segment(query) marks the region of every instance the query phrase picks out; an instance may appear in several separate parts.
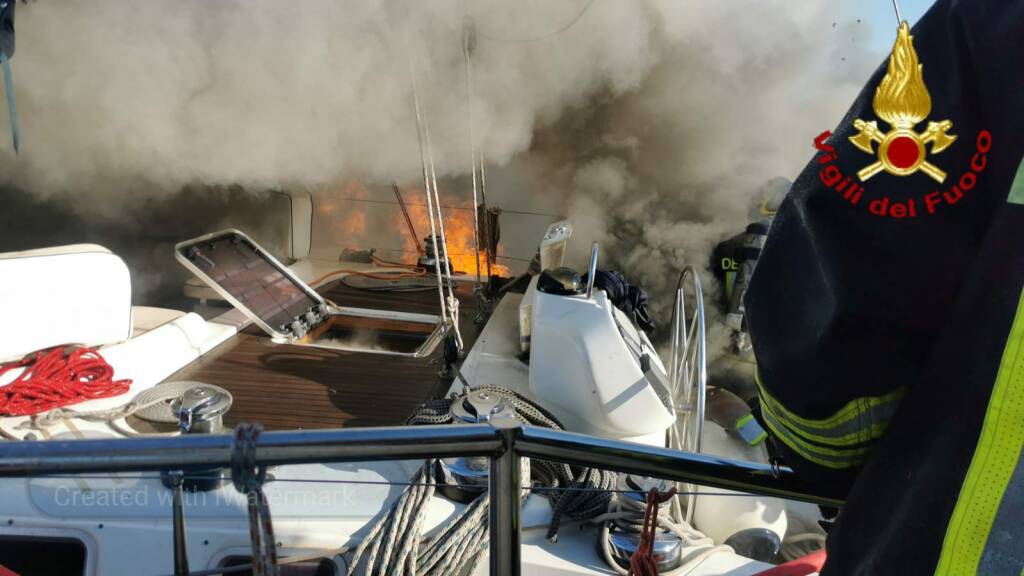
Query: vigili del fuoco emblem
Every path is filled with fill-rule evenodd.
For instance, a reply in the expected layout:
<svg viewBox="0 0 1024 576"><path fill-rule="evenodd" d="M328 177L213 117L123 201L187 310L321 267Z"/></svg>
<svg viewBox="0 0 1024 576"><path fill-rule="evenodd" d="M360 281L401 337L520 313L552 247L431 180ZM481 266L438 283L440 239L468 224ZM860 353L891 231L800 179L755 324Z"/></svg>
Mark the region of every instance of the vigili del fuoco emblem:
<svg viewBox="0 0 1024 576"><path fill-rule="evenodd" d="M880 131L877 121L854 120L854 126L860 132L849 138L851 142L865 152L877 155L877 160L856 173L863 182L883 170L895 176L908 176L920 170L939 183L944 182L947 173L927 160L928 153L926 145L931 143L931 154L940 153L956 140L956 136L946 132L953 128L951 120L930 121L922 133L915 132L915 126L928 117L931 110L931 99L923 78L923 66L919 63L907 22L903 21L899 27L898 34L889 59L887 71L876 90L872 106L876 115L891 126L888 132ZM873 143L878 143L877 153Z"/></svg>

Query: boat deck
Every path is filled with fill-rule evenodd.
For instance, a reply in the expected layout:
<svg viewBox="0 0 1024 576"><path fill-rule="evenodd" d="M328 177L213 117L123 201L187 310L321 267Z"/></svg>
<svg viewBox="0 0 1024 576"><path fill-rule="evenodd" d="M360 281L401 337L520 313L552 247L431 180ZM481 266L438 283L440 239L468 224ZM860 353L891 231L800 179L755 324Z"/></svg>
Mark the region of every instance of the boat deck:
<svg viewBox="0 0 1024 576"><path fill-rule="evenodd" d="M304 429L402 425L415 407L427 400L441 396L449 389L450 381L437 377L442 364L441 345L429 357L415 358L367 353L343 352L291 345L275 344L257 327L251 325L203 357L169 377L166 381L195 380L220 386L230 391L234 398L233 406L225 418L225 426L232 427L239 422L259 422L267 429ZM345 306L394 310L439 315L437 291L399 292L372 292L354 289L337 281L317 290L327 298ZM474 343L482 327L473 322L476 306L471 283L458 282L456 293L460 301L460 328L467 350ZM145 429L147 424L133 420L133 424Z"/></svg>

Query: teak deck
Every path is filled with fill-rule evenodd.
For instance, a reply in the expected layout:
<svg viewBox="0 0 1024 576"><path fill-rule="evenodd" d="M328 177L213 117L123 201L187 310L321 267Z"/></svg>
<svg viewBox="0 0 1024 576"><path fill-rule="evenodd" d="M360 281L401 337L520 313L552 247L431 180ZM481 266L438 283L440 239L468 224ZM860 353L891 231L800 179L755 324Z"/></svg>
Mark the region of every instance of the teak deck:
<svg viewBox="0 0 1024 576"><path fill-rule="evenodd" d="M420 359L379 354L342 352L291 345L274 344L259 328L250 326L197 361L172 375L167 381L194 380L224 387L232 393L235 402L225 418L225 427L231 427L242 421L261 423L267 429L302 429L402 425L415 407L427 400L444 395L451 382L438 379L442 353L440 344L430 357ZM399 293L361 291L336 282L319 291L327 298L345 306L395 310L440 315L437 290ZM472 322L477 308L470 283L460 283L456 293L460 301L460 328L467 349L473 344L481 328Z"/></svg>

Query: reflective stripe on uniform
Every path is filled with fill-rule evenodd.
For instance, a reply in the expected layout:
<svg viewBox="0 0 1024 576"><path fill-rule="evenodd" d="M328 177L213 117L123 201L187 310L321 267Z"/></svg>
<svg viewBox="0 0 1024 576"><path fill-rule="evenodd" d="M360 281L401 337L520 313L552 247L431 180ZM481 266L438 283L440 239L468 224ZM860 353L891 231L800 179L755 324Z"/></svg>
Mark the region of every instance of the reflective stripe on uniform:
<svg viewBox="0 0 1024 576"><path fill-rule="evenodd" d="M852 448L832 448L818 445L800 438L781 423L771 411L765 409L763 403L761 415L769 429L774 433L775 437L805 459L821 466L834 469L845 469L858 466L869 448L865 446Z"/></svg>
<svg viewBox="0 0 1024 576"><path fill-rule="evenodd" d="M1024 159L1020 162L1013 182L1010 189L1007 200L1010 203L1020 204L1024 205Z"/></svg>
<svg viewBox="0 0 1024 576"><path fill-rule="evenodd" d="M1007 574L1020 575L1024 566L1024 543L1019 536L1024 533L1019 514L1024 505L1024 475L1021 452L1024 447L1024 291L1022 291L1017 310L1001 361L984 420L981 434L946 533L936 575Z"/></svg>
<svg viewBox="0 0 1024 576"><path fill-rule="evenodd" d="M766 440L767 434L750 412L736 421L734 428L740 437L750 446L755 446Z"/></svg>
<svg viewBox="0 0 1024 576"><path fill-rule="evenodd" d="M815 419L805 418L795 414L768 393L761 382L759 373L755 372L755 379L761 400L763 412L771 412L777 421L784 425L792 432L811 442L838 447L845 447L865 444L882 436L907 390L904 386L886 395L875 397L863 397L852 400L831 416L823 419Z"/></svg>

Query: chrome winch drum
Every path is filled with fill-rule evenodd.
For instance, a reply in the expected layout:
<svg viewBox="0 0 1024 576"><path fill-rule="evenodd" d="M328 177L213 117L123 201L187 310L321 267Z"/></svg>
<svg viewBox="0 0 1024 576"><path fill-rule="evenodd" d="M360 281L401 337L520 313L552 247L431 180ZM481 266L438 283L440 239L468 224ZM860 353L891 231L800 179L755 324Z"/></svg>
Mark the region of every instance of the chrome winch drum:
<svg viewBox="0 0 1024 576"><path fill-rule="evenodd" d="M612 521L608 534L608 542L611 558L619 567L628 570L631 556L638 550L641 537L640 531L634 527ZM683 541L676 535L659 527L653 545L653 555L659 573L666 573L681 566L683 558ZM640 506L645 505L647 493L653 488L660 492L666 492L672 484L660 479L621 474L618 480L618 493L615 497L628 499ZM659 508L669 508L672 502L668 500L660 505Z"/></svg>
<svg viewBox="0 0 1024 576"><path fill-rule="evenodd" d="M489 479L489 462L487 456L448 458L439 460L435 473L440 484L438 488L440 492L450 499L464 503L470 502L487 490ZM483 390L472 390L453 401L450 410L455 424L474 424L485 423L493 419L514 419L516 415L511 405L501 396L491 391ZM521 458L521 468L524 487L528 487L530 478L529 459Z"/></svg>
<svg viewBox="0 0 1024 576"><path fill-rule="evenodd" d="M223 416L231 409L233 398L228 391L220 387L198 382L179 382L171 384L178 389L185 388L183 392L166 403L159 403L153 406L148 416L153 420L166 421L168 414L176 421L182 434L218 434L223 432ZM219 488L225 481L223 470L215 468L190 472L182 481L182 488L187 491L196 492L210 491ZM170 471L166 471L160 475L164 485L171 489Z"/></svg>

